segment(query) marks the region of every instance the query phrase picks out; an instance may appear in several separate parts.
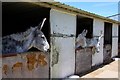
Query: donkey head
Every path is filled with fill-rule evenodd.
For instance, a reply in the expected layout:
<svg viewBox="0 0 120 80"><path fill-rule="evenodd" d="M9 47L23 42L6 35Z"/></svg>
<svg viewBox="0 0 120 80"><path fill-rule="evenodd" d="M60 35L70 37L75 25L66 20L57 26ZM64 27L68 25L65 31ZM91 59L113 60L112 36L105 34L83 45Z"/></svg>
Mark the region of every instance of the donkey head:
<svg viewBox="0 0 120 80"><path fill-rule="evenodd" d="M33 43L33 47L38 48L36 49L40 50L44 52L48 50L49 48L49 43L48 43L46 38L42 31L41 30L46 19L45 17L43 20L43 22L40 27L40 25L37 26L35 31L34 32L34 38Z"/></svg>
<svg viewBox="0 0 120 80"><path fill-rule="evenodd" d="M99 37L98 38L97 40L96 38L96 44L95 45L97 54L99 51L100 53L100 41L103 36L103 32L101 30L101 33Z"/></svg>
<svg viewBox="0 0 120 80"><path fill-rule="evenodd" d="M86 47L87 43L86 45L86 37L85 37L87 33L87 30L84 29L81 34L80 33L76 39L76 48L81 47L79 46L83 47Z"/></svg>

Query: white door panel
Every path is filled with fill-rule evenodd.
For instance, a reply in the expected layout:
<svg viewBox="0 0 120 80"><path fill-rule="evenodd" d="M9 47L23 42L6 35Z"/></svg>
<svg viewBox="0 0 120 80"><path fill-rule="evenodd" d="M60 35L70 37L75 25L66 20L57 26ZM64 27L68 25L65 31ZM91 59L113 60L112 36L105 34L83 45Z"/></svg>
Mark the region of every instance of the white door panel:
<svg viewBox="0 0 120 80"><path fill-rule="evenodd" d="M52 62L51 67L51 77L54 78L63 78L69 75L74 74L75 66L75 42L76 26L76 16L74 15L68 14L55 10L51 9L50 14L50 21L51 25L50 23L51 29L51 57L52 59L51 64Z"/></svg>

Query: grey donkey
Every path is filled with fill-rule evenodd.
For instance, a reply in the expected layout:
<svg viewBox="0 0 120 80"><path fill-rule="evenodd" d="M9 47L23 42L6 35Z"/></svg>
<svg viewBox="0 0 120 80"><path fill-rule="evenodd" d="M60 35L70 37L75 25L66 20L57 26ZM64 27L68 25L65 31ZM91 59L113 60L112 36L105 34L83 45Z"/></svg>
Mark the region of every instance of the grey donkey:
<svg viewBox="0 0 120 80"><path fill-rule="evenodd" d="M13 34L6 36L5 35L2 39L2 52L3 54L12 53L20 53L28 51L29 49L33 47L36 48L41 51L46 52L49 48L49 43L48 43L46 38L42 31L41 30L43 26L46 19L45 17L43 20L43 22L41 22L38 26L29 28L29 29L24 32Z"/></svg>
<svg viewBox="0 0 120 80"><path fill-rule="evenodd" d="M103 36L103 34L101 30L101 35L99 37L95 37L88 39L90 38L86 38L86 35L88 31L84 29L81 34L80 33L76 39L76 49L80 47L84 48L89 47L93 47L92 51L95 53L95 52L99 53L100 49L100 41Z"/></svg>
<svg viewBox="0 0 120 80"><path fill-rule="evenodd" d="M85 48L87 46L86 39L86 35L88 31L85 29L81 32L83 33L80 33L76 39L75 47L76 49L80 47Z"/></svg>

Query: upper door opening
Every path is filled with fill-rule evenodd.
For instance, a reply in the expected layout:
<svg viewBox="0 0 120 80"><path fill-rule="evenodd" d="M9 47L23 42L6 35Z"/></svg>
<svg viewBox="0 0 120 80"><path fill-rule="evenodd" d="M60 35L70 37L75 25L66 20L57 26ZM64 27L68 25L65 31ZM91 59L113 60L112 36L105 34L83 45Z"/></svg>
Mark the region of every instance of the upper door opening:
<svg viewBox="0 0 120 80"><path fill-rule="evenodd" d="M50 43L50 24L49 20L50 16L49 18L50 14L50 8L41 7L41 6L31 3L23 2L3 2L2 5L2 36L4 36L17 33L23 32L30 28L31 27L39 26L37 25L45 18L47 18L47 20L46 20L42 29L42 31L46 37L48 42Z"/></svg>
<svg viewBox="0 0 120 80"><path fill-rule="evenodd" d="M104 45L107 44L111 44L112 46L112 23L105 22L104 25Z"/></svg>
<svg viewBox="0 0 120 80"><path fill-rule="evenodd" d="M92 38L93 36L93 19L92 18L84 17L78 15L77 18L77 23L76 36L77 38L78 34L80 34L84 29L88 30L88 32L86 36L88 38Z"/></svg>

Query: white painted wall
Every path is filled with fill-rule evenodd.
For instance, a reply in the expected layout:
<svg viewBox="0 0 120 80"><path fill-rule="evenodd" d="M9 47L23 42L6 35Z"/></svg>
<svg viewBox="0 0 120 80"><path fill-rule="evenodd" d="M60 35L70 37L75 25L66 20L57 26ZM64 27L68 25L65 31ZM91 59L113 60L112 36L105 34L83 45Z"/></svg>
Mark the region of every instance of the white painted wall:
<svg viewBox="0 0 120 80"><path fill-rule="evenodd" d="M52 46L55 46L57 50L59 53L58 63L53 66L51 66L51 77L54 78L63 78L72 74L74 74L75 66L75 36L73 37L64 37L66 38L60 37L52 37L52 41L54 45L50 45ZM56 11L58 10L51 9L50 14L50 22L51 30L51 34L57 33L64 34L68 35L73 34L75 35L76 33L76 15L70 14L64 12ZM51 50L51 56L54 52L52 48L51 47L52 52Z"/></svg>
<svg viewBox="0 0 120 80"><path fill-rule="evenodd" d="M100 41L100 52L98 53L93 54L92 57L92 66L93 66L103 63L103 46L104 40L103 42L104 38L102 37ZM93 27L93 36L100 36L101 32L102 30L104 35L104 21L103 20L95 19L94 18Z"/></svg>
<svg viewBox="0 0 120 80"><path fill-rule="evenodd" d="M118 24L113 24L112 29L112 53L111 57L117 56L118 54Z"/></svg>

